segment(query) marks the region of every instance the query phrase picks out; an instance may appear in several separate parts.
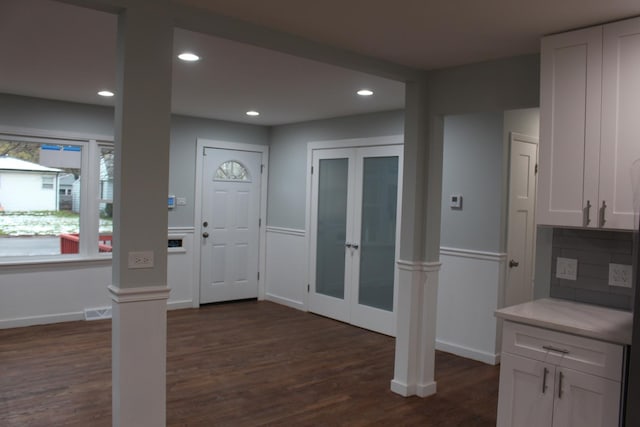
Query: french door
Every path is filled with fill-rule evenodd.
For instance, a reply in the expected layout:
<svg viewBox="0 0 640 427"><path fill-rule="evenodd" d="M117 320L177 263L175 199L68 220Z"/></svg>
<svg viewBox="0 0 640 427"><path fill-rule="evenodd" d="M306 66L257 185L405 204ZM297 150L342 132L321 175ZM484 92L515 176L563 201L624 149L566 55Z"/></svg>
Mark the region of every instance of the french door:
<svg viewBox="0 0 640 427"><path fill-rule="evenodd" d="M389 335L395 335L395 314L398 245L402 167L402 145L314 150L312 154L312 179L310 253L310 279L309 308L312 312Z"/></svg>

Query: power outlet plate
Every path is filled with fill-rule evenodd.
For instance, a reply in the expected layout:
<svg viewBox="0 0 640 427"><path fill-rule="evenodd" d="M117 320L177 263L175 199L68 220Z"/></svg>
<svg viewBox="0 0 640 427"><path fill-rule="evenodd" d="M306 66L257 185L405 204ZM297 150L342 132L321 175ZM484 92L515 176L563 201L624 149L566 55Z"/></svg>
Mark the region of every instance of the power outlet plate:
<svg viewBox="0 0 640 427"><path fill-rule="evenodd" d="M632 287L632 266L620 264L610 263L609 266L609 279L608 283L610 286L614 286L630 288Z"/></svg>
<svg viewBox="0 0 640 427"><path fill-rule="evenodd" d="M562 279L575 281L577 278L577 273L578 263L576 259L562 258L558 256L556 267L556 277Z"/></svg>
<svg viewBox="0 0 640 427"><path fill-rule="evenodd" d="M154 268L154 258L153 251L140 251L138 252L129 252L128 257L128 269L135 269Z"/></svg>

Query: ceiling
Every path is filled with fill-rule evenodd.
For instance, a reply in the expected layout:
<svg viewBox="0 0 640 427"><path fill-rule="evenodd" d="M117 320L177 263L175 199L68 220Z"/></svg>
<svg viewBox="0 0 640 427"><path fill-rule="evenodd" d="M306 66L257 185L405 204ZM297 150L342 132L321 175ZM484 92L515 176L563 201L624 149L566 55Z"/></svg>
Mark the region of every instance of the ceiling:
<svg viewBox="0 0 640 427"><path fill-rule="evenodd" d="M419 69L434 69L536 52L542 35L640 14L640 3L636 0L541 0L525 2L513 0L457 0L446 2L439 0L324 0L320 2L304 2L296 0L173 0L181 3L290 34L336 48ZM184 49L194 51L203 58L198 63L184 63L174 58L172 109L173 113L265 125L273 125L402 108L404 104L404 84L379 77L207 35L176 29L174 39L175 55ZM114 15L47 0L1 0L0 5L0 92L101 105L112 105L114 100L98 97L97 90L115 87L116 37L116 19ZM366 98L355 96L356 90L365 87L375 90L374 96ZM244 113L251 109L260 111L260 117L248 117Z"/></svg>

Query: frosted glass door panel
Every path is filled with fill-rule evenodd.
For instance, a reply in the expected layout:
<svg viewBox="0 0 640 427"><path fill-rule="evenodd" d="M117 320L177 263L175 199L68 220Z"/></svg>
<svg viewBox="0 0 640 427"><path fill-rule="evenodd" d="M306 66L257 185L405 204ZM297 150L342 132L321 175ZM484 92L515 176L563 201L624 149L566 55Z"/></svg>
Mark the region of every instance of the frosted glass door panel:
<svg viewBox="0 0 640 427"><path fill-rule="evenodd" d="M363 170L362 207L360 251L359 304L365 305L393 312L394 281L396 244L396 223L398 180L398 157L372 157L364 159Z"/></svg>
<svg viewBox="0 0 640 427"><path fill-rule="evenodd" d="M316 293L338 298L344 299L345 289L345 250L347 219L348 167L348 158L339 159L320 159L319 165L317 228L316 265Z"/></svg>

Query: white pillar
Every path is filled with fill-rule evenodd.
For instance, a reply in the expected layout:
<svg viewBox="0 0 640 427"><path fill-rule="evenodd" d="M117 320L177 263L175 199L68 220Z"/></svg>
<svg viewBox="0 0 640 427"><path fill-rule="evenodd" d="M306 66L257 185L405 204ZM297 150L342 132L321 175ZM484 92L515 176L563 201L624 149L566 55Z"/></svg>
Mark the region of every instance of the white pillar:
<svg viewBox="0 0 640 427"><path fill-rule="evenodd" d="M115 118L115 152L113 285L109 288L113 298L112 345L112 373L113 425L121 427L165 426L166 416L166 302L169 291L167 287L167 201L168 187L173 26L170 18L168 2L142 1L134 2L120 13L118 21L118 59ZM148 252L153 265L146 268L130 268L128 261L131 252Z"/></svg>
<svg viewBox="0 0 640 427"><path fill-rule="evenodd" d="M427 78L421 81L407 83L406 90L404 164L401 232L399 270L397 327L394 377L391 383L391 390L403 396L417 395L423 397L436 393L436 383L434 379L436 312L439 264L439 244L442 150L439 135L430 135L430 131L439 130L438 123L430 124L429 102Z"/></svg>

